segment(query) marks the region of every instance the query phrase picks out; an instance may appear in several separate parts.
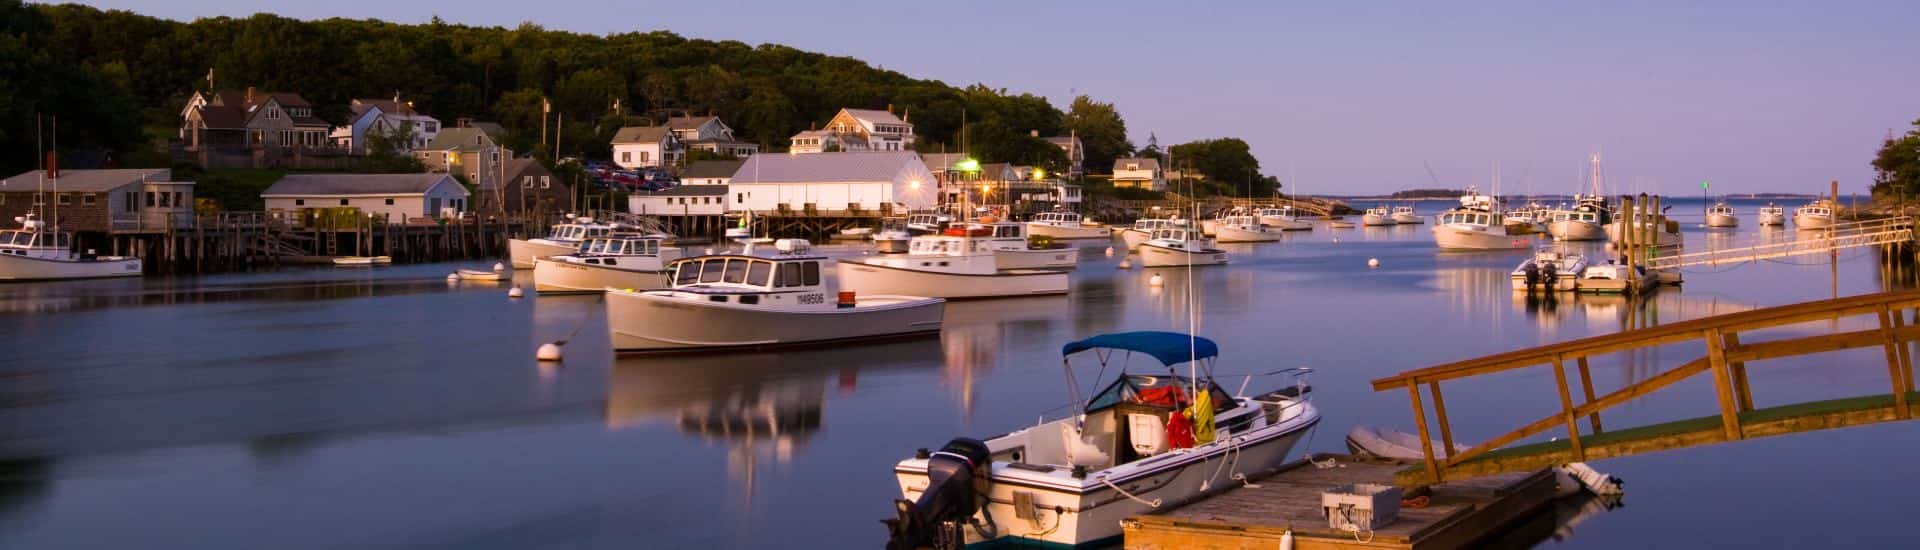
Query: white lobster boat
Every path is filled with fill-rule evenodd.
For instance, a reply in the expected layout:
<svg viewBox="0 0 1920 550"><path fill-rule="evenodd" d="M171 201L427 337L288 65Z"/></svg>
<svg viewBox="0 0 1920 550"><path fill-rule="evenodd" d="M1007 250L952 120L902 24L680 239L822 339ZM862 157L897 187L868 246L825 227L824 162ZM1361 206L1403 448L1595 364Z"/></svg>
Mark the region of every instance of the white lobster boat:
<svg viewBox="0 0 1920 550"><path fill-rule="evenodd" d="M942 540L960 540L967 544L998 543L1076 547L1118 543L1122 519L1191 501L1212 489L1235 483L1235 476L1279 466L1298 441L1321 420L1302 375L1309 369L1286 369L1267 374L1293 373L1296 384L1254 396L1232 395L1214 382L1211 370L1219 348L1208 339L1170 332L1131 332L1096 336L1064 345L1064 356L1092 357L1103 363L1150 356L1161 367L1152 374L1129 373L1122 363L1117 378L1084 402L1070 417L1042 423L985 440L958 437L936 452L921 451L893 466L903 497L895 501L895 517L886 521L891 535L887 548L917 548ZM1191 437L1178 426L1192 417ZM1174 367L1190 363L1189 373L1177 373Z"/></svg>
<svg viewBox="0 0 1920 550"><path fill-rule="evenodd" d="M1603 197L1576 195L1577 205L1571 209L1552 213L1553 218L1548 225L1548 231L1556 241L1587 241L1604 240L1608 238L1607 226L1613 223L1612 212L1607 208Z"/></svg>
<svg viewBox="0 0 1920 550"><path fill-rule="evenodd" d="M1106 226L1095 224L1083 219L1077 212L1049 212L1037 214L1027 223L1029 233L1036 236L1043 236L1058 240L1089 239L1104 239L1111 238L1111 230Z"/></svg>
<svg viewBox="0 0 1920 550"><path fill-rule="evenodd" d="M907 224L907 218L897 217L890 217L882 220L880 229L874 233L872 238L877 252L885 254L906 253L912 235Z"/></svg>
<svg viewBox="0 0 1920 550"><path fill-rule="evenodd" d="M1365 210L1362 217L1362 224L1369 227L1378 226L1386 226L1397 225L1393 218L1389 208L1382 206L1379 206Z"/></svg>
<svg viewBox="0 0 1920 550"><path fill-rule="evenodd" d="M614 234L607 236L590 238L576 254L557 255L536 260L534 270L535 291L544 294L580 293L587 294L604 292L608 289L657 289L667 287L666 265L682 256L680 249L663 245L665 235Z"/></svg>
<svg viewBox="0 0 1920 550"><path fill-rule="evenodd" d="M1256 217L1248 215L1237 215L1221 218L1216 225L1215 236L1217 242L1226 243L1274 242L1280 240L1282 230L1266 226L1258 222Z"/></svg>
<svg viewBox="0 0 1920 550"><path fill-rule="evenodd" d="M608 327L612 348L617 352L716 351L814 345L908 337L937 333L943 324L944 300L913 296L864 295L843 291L830 298L822 284L821 266L827 258L802 253L756 254L750 244L743 253L710 255L680 260L671 264L672 289L647 291L609 290L606 299Z"/></svg>
<svg viewBox="0 0 1920 550"><path fill-rule="evenodd" d="M939 233L953 220L949 214L937 212L916 212L908 215L905 220L905 229L913 236Z"/></svg>
<svg viewBox="0 0 1920 550"><path fill-rule="evenodd" d="M596 223L590 218L577 218L570 222L553 225L547 237L528 239L509 239L509 254L511 266L517 268L533 268L535 260L556 255L572 254L578 251L581 244L590 238L604 236L613 231L610 225Z"/></svg>
<svg viewBox="0 0 1920 550"><path fill-rule="evenodd" d="M1785 224L1786 218L1783 208L1775 204L1770 203L1760 208L1757 213L1757 224L1763 226L1781 226Z"/></svg>
<svg viewBox="0 0 1920 550"><path fill-rule="evenodd" d="M1529 248L1533 243L1528 233L1514 233L1504 222L1504 218L1498 211L1492 197L1481 195L1471 189L1460 198L1460 206L1442 213L1430 230L1438 247L1444 250L1513 250Z"/></svg>
<svg viewBox="0 0 1920 550"><path fill-rule="evenodd" d="M1313 229L1312 220L1304 219L1297 215L1296 210L1289 206L1274 206L1255 209L1253 214L1262 225L1278 228L1284 231L1304 231Z"/></svg>
<svg viewBox="0 0 1920 550"><path fill-rule="evenodd" d="M1135 221L1132 226L1118 232L1120 237L1128 252L1136 250L1139 246L1152 238L1155 231L1170 227L1184 227L1188 224L1186 220L1177 218L1142 218Z"/></svg>
<svg viewBox="0 0 1920 550"><path fill-rule="evenodd" d="M1543 247L1531 257L1521 262L1510 274L1513 289L1520 291L1530 290L1528 271L1529 266L1533 267L1534 278L1548 290L1559 291L1576 291L1577 281L1588 265L1584 255L1567 253Z"/></svg>
<svg viewBox="0 0 1920 550"><path fill-rule="evenodd" d="M73 243L71 234L47 227L31 214L19 218L22 229L0 231L0 281L27 281L84 279L141 276L143 267L142 260L136 257L98 256L91 253L82 254L71 251Z"/></svg>
<svg viewBox="0 0 1920 550"><path fill-rule="evenodd" d="M1079 248L1039 239L1045 243L1028 238L1025 232L1026 225L1012 222L984 221L968 224L965 230L974 235L986 239L995 256L997 269L1004 270L1029 269L1076 269L1079 257Z"/></svg>
<svg viewBox="0 0 1920 550"><path fill-rule="evenodd" d="M1414 207L1410 206L1397 206L1392 209L1391 218L1396 224L1424 224L1424 218L1416 213Z"/></svg>
<svg viewBox="0 0 1920 550"><path fill-rule="evenodd" d="M836 266L841 288L865 293L956 298L982 298L1061 294L1069 290L1069 277L1065 271L1054 269L1000 269L998 255L989 241L975 231L960 229L960 235L947 234L918 236L911 241L908 254L841 259Z"/></svg>
<svg viewBox="0 0 1920 550"><path fill-rule="evenodd" d="M1738 226L1738 218L1737 211L1731 206L1724 202L1718 202L1709 208L1706 218L1706 226L1713 228L1732 228Z"/></svg>
<svg viewBox="0 0 1920 550"><path fill-rule="evenodd" d="M1212 265L1228 263L1228 254L1223 250L1214 247L1212 240L1198 234L1197 230L1185 227L1171 227L1156 230L1154 238L1140 245L1138 252L1143 266L1148 268Z"/></svg>
<svg viewBox="0 0 1920 550"><path fill-rule="evenodd" d="M1835 218L1833 202L1823 199L1795 209L1794 224L1797 229L1821 229L1832 228Z"/></svg>

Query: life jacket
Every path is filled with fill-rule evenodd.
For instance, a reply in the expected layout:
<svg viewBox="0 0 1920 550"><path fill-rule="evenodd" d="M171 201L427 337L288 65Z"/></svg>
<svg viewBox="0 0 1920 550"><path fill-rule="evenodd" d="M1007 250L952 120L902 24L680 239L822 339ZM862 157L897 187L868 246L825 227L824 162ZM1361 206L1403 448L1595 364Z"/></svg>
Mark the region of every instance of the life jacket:
<svg viewBox="0 0 1920 550"><path fill-rule="evenodd" d="M1196 444L1206 444L1214 441L1215 437L1214 417L1213 406L1211 402L1211 391L1203 390L1196 394L1192 405L1186 410L1185 415L1191 417L1193 437Z"/></svg>
<svg viewBox="0 0 1920 550"><path fill-rule="evenodd" d="M1187 416L1181 412L1177 411L1170 415L1166 430L1170 449L1192 448L1195 443L1193 427Z"/></svg>

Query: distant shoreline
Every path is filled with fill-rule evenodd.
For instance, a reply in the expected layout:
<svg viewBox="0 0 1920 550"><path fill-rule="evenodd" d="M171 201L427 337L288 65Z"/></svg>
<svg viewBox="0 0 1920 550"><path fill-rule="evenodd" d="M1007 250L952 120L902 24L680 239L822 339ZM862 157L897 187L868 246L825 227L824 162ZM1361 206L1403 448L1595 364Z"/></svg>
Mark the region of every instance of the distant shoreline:
<svg viewBox="0 0 1920 550"><path fill-rule="evenodd" d="M1407 202L1440 201L1455 201L1459 197L1422 197L1398 198L1382 195L1312 195L1316 197L1348 201ZM1824 197L1824 195L1791 193L1749 193L1737 194L1713 195L1717 199L1746 200L1811 200ZM1508 194L1499 196L1504 200L1513 201L1568 202L1573 200L1573 195L1520 195ZM1663 196L1669 199L1699 199L1699 195L1676 194ZM1864 193L1863 194L1842 195L1843 199L1850 197L1869 198Z"/></svg>

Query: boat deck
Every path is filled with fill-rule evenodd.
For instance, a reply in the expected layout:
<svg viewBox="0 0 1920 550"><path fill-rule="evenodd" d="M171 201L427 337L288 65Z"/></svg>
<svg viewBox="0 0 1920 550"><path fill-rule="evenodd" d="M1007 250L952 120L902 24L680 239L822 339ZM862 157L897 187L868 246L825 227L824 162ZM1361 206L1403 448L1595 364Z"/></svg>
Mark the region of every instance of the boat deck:
<svg viewBox="0 0 1920 550"><path fill-rule="evenodd" d="M1258 486L1236 486L1177 507L1124 521L1124 548L1142 550L1201 548L1277 548L1285 532L1292 530L1295 549L1374 548L1437 549L1465 548L1538 510L1553 500L1554 476L1549 470L1538 470L1528 473L1505 473L1430 486L1430 503L1424 508L1402 508L1395 521L1367 535L1331 529L1320 507L1321 493L1329 488L1354 483L1394 484L1395 473L1408 466L1406 462L1322 454L1315 459L1324 464L1329 457L1336 461L1334 468L1321 468L1303 461L1291 463L1253 482Z"/></svg>

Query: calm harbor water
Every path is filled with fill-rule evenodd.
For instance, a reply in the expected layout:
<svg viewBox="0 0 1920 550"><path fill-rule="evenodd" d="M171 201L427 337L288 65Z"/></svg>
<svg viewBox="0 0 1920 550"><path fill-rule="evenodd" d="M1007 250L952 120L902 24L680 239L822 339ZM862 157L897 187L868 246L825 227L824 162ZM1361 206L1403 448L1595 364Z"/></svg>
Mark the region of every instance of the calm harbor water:
<svg viewBox="0 0 1920 550"><path fill-rule="evenodd" d="M957 435L988 435L1022 426L1068 399L1057 350L1067 340L1118 330L1186 329L1190 321L1222 346L1221 374L1309 365L1325 420L1299 453L1343 451L1342 435L1356 424L1412 429L1405 395L1369 391L1368 380L1408 369L1532 345L1751 308L1910 286L1884 274L1869 252L1702 269L1647 301L1569 295L1545 303L1510 292L1506 275L1524 253L1439 253L1422 225L1290 234L1280 243L1224 246L1235 255L1230 267L1160 270L1167 284L1152 289L1147 269L1118 270L1099 245L1086 249L1070 296L950 304L941 337L868 346L736 355L616 358L607 352L604 314L598 297L506 297L504 284L447 284L445 274L473 264L298 269L204 277L0 286L0 521L0 548L862 548L879 546L896 487L889 466L918 447L934 447ZM1894 523L1920 473L1913 424L1885 424L1623 458L1596 465L1628 481L1625 505L1547 537L1516 541L1576 548L1653 547L1911 546L1910 535ZM1754 394L1761 405L1886 392L1886 372L1876 349L1755 365ZM1551 371L1538 369L1448 387L1456 436L1469 442L1501 433L1558 408ZM1701 377L1607 413L1610 428L1714 414L1712 387ZM1754 201L1737 202L1748 226L1729 231L1701 229L1697 199L1673 201L1691 249L1792 236L1794 231L1753 227ZM1699 355L1701 350L1678 346L1595 362L1597 384L1603 393ZM536 364L533 348L572 335L564 365Z"/></svg>

